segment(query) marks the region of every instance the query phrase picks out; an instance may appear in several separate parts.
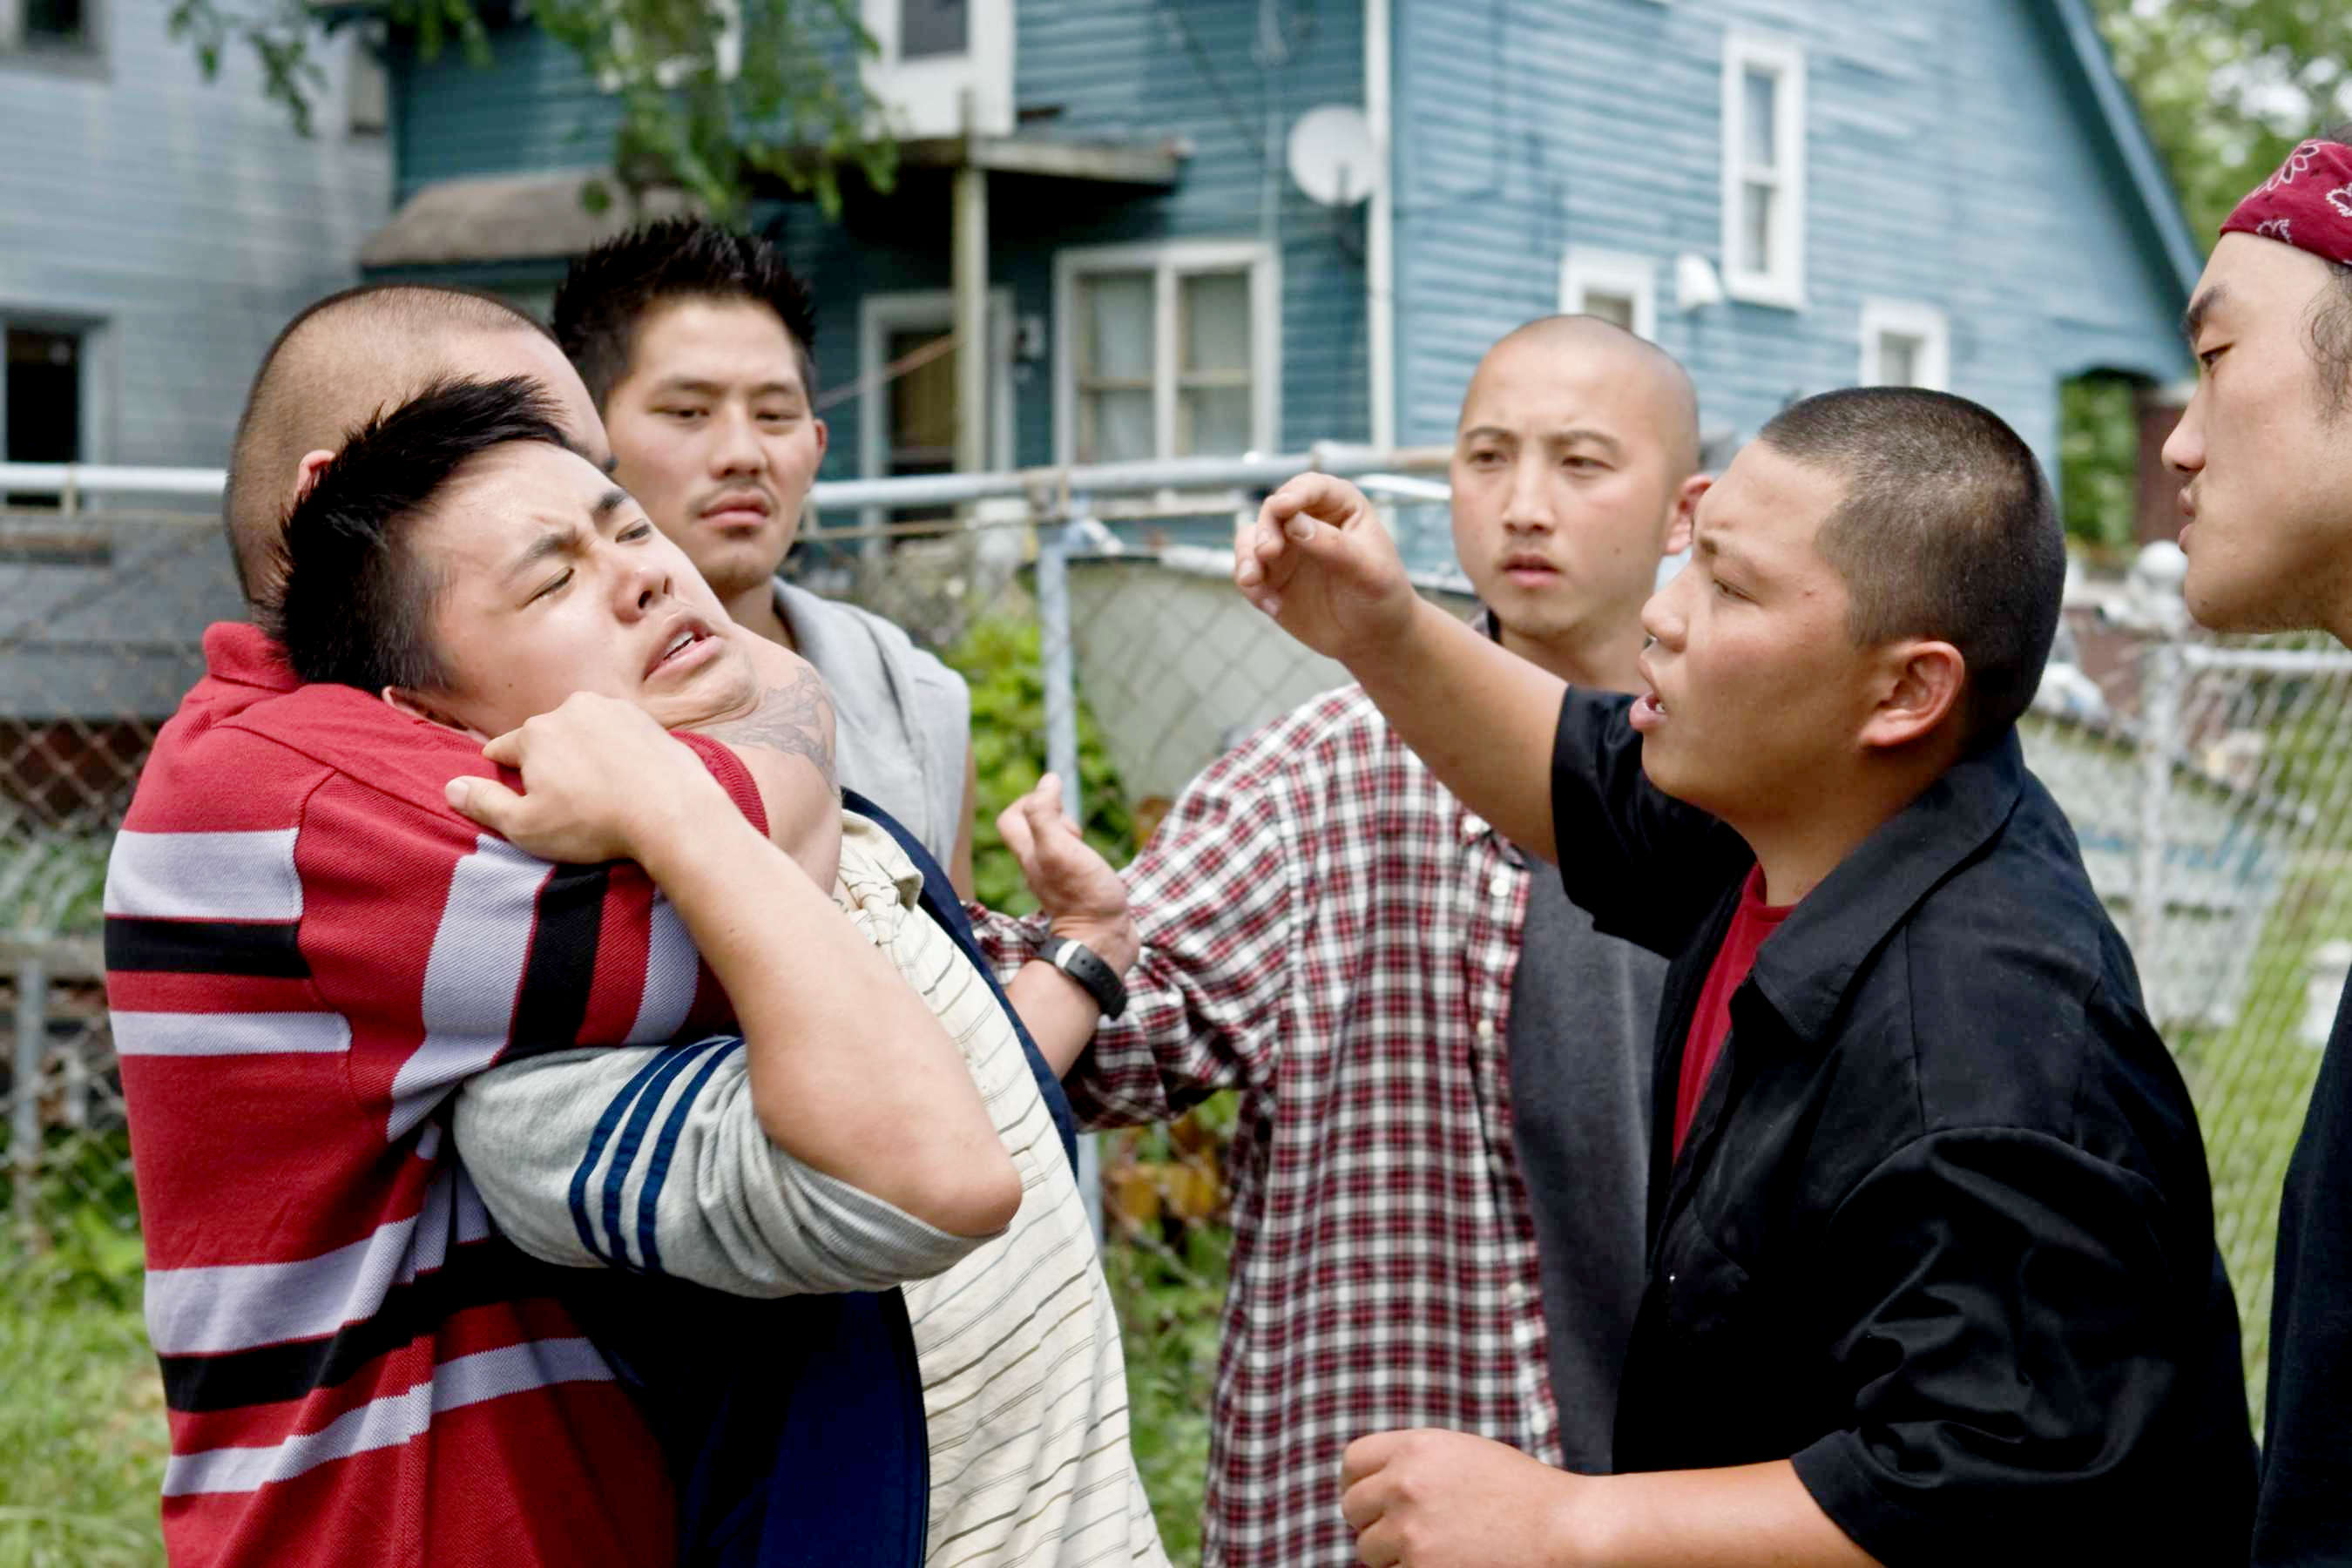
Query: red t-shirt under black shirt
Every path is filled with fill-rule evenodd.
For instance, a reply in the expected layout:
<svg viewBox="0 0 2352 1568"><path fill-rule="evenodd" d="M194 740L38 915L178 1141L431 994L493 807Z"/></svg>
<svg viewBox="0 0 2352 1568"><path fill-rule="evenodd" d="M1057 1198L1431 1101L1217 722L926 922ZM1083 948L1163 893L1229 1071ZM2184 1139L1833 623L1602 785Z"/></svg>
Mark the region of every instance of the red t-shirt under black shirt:
<svg viewBox="0 0 2352 1568"><path fill-rule="evenodd" d="M1712 964L1699 999L1684 1050L1675 1103L1674 1150L1679 1154L1698 1104L1730 1031L1729 1005L1733 995L1748 977L1759 950L1795 906L1770 906L1764 901L1764 878L1760 866L1754 868L1743 888L1738 910Z"/></svg>

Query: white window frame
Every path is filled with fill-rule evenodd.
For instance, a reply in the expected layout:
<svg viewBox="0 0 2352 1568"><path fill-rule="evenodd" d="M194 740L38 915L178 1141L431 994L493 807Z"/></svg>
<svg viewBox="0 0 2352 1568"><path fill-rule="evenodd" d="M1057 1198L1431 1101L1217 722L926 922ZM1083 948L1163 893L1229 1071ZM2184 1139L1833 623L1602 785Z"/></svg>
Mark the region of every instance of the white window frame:
<svg viewBox="0 0 2352 1568"><path fill-rule="evenodd" d="M1724 287L1731 299L1793 310L1803 308L1806 218L1806 63L1802 47L1787 38L1737 32L1726 36L1722 78L1722 232ZM1745 163L1746 76L1753 68L1778 78L1774 140L1783 157L1774 183L1780 195L1768 266L1760 271L1745 269L1741 216L1748 170Z"/></svg>
<svg viewBox="0 0 2352 1568"><path fill-rule="evenodd" d="M1942 310L1922 302L1865 298L1860 310L1858 379L1862 385L1884 384L1881 354L1883 336L1890 332L1916 338L1921 342L1917 386L1942 391L1950 390L1949 321Z"/></svg>
<svg viewBox="0 0 2352 1568"><path fill-rule="evenodd" d="M877 47L863 67L866 90L887 109L894 129L901 137L917 138L1011 134L1014 129L1013 79L1015 16L1013 0L968 0L967 52L903 59L898 51L902 0L861 0L861 22ZM965 121L967 96L971 121Z"/></svg>
<svg viewBox="0 0 2352 1568"><path fill-rule="evenodd" d="M1055 446L1058 463L1075 462L1077 417L1076 305L1078 279L1087 273L1150 270L1155 279L1153 377L1154 457L1165 458L1174 452L1178 402L1178 278L1192 272L1248 270L1251 303L1252 449L1266 453L1278 449L1282 330L1278 263L1270 247L1253 242L1181 241L1067 249L1057 253L1055 265Z"/></svg>
<svg viewBox="0 0 2352 1568"><path fill-rule="evenodd" d="M1565 313L1585 313L1590 295L1596 292L1629 297L1633 306L1633 331L1645 339L1654 340L1656 328L1656 262L1640 254L1572 245L1564 251L1560 272L1559 309Z"/></svg>
<svg viewBox="0 0 2352 1568"><path fill-rule="evenodd" d="M955 297L951 289L870 294L861 300L858 413L859 472L866 479L885 477L889 447L883 436L888 416L889 385L882 377L888 364L887 345L891 331L910 328L936 328L951 333L955 324ZM992 289L989 304L991 373L987 451L991 468L1009 472L1015 467L1013 437L1017 423L1012 372L1013 319L1011 289ZM865 526L877 529L890 520L885 509L866 509L860 519Z"/></svg>

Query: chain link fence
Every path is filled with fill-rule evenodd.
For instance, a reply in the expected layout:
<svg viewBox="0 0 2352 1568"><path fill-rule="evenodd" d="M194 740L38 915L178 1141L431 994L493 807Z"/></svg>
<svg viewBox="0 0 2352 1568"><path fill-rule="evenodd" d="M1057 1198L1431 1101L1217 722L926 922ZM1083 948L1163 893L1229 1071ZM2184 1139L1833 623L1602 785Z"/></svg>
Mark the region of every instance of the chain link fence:
<svg viewBox="0 0 2352 1568"><path fill-rule="evenodd" d="M161 1396L138 1312L140 1247L123 1115L104 1004L99 938L106 848L156 730L202 669L202 626L241 611L215 522L185 510L60 509L47 497L10 496L0 511L0 972L14 1027L0 1087L0 1563L150 1563L164 1434ZM2151 1005L2197 1095L2213 1168L2222 1243L2244 1316L2250 1386L2260 1396L2277 1191L2352 948L2352 657L2315 643L2223 641L2193 634L2161 572L2074 593L2061 657L2026 727L2028 755L2075 822L2095 881L2134 945ZM1074 780L1087 836L1118 864L1131 857L1188 781L1242 734L1346 678L1281 635L1229 589L1225 549L1234 521L1277 475L1252 473L1207 489L1196 475L1077 490L1007 483L947 514L940 480L826 487L792 571L809 586L886 615L956 668L971 686L980 792L975 875L982 901L1017 911L1030 903L992 817L1049 766ZM1172 1125L1105 1134L1092 1144L1109 1270L1126 1326L1137 1449L1173 1555L1193 1560L1231 1232L1223 1161L1235 1108L1223 1096ZM1427 593L1466 613L1467 587L1454 579L1442 487L1392 477L1373 480Z"/></svg>

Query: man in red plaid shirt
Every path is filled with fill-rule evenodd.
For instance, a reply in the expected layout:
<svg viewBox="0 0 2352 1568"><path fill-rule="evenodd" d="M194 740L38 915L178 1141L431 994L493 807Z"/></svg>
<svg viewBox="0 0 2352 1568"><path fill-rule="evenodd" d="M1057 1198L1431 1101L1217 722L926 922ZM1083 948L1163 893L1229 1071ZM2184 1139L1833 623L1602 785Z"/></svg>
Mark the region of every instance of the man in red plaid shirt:
<svg viewBox="0 0 2352 1568"><path fill-rule="evenodd" d="M1498 1438L1549 1464L1606 1471L1619 1363L1643 1285L1650 1043L1663 967L1652 956L1596 932L1559 886L1451 795L1354 686L1327 694L1259 731L1194 781L1123 879L1144 943L1123 1018L1103 1023L1066 1080L1076 1110L1096 1127L1162 1121L1223 1089L1240 1091L1240 1120L1229 1158L1235 1238L1213 1415L1203 1563L1229 1568L1289 1568L1354 1562L1354 1538L1340 1513L1340 1456L1354 1437L1402 1426L1438 1426ZM1569 680L1605 689L1633 689L1641 612L1663 554L1683 549L1698 493L1696 395L1683 369L1656 347L1595 318L1556 316L1521 327L1487 353L1465 395L1451 473L1456 552L1503 646ZM1122 882L1067 829L1051 780L1001 822L1045 910L1072 920L1115 910ZM1008 974L1028 955L1045 917L984 921L983 937Z"/></svg>

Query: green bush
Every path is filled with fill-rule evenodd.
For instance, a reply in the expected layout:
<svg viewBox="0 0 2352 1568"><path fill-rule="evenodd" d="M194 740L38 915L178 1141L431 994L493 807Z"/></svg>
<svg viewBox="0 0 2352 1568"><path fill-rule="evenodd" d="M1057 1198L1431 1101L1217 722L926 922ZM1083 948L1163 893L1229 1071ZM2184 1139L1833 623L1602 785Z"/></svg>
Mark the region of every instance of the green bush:
<svg viewBox="0 0 2352 1568"><path fill-rule="evenodd" d="M1006 805L1035 785L1045 771L1045 712L1039 630L1033 618L1001 613L980 617L942 657L969 684L971 695L972 739L977 781L973 847L975 898L986 907L1015 914L1035 908L1013 856L995 829L995 818ZM1079 768L1086 839L1116 865L1124 865L1134 850L1134 821L1114 767L1082 698L1078 711Z"/></svg>

